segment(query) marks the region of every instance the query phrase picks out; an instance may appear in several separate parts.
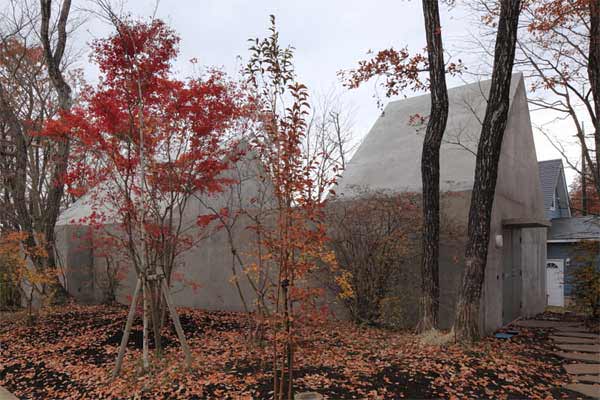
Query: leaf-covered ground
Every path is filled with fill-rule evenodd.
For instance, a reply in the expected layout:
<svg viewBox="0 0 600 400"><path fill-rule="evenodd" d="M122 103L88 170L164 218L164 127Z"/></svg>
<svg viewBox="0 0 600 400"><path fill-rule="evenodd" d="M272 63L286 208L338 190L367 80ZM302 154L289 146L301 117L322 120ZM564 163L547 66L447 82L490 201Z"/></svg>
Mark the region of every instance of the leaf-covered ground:
<svg viewBox="0 0 600 400"><path fill-rule="evenodd" d="M127 309L120 307L91 306L71 306L46 312L32 328L19 319L0 314L0 383L21 398L50 399L118 399L133 398L156 399L227 399L265 399L270 397L272 375L269 350L248 344L246 340L246 318L241 314L182 309L182 322L194 354L194 364L191 372L183 369L183 359L172 327L166 328L166 358L150 373L140 376L141 350L141 321L137 320L130 340L122 376L111 383L109 378L116 356ZM297 353L297 389L305 391L317 391L331 399L373 398L574 398L573 393L559 388L567 380L558 358L551 355L552 349L543 330L521 330L521 334L509 340L488 338L473 346L463 347L453 344L442 346L423 345L416 335L355 326L349 323L334 323L310 330Z"/></svg>

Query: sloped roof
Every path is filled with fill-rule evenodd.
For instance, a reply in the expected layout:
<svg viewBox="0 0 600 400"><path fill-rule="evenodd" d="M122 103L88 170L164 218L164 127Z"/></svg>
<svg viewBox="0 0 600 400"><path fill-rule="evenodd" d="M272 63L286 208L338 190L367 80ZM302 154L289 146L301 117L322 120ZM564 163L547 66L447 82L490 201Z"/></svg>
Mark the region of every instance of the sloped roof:
<svg viewBox="0 0 600 400"><path fill-rule="evenodd" d="M110 197L119 192L115 182L107 180L95 187L61 212L57 221L56 226L79 224L89 225L88 218L94 213L100 216L104 224L114 224L119 223L121 217L115 209L115 201ZM242 140L237 144L237 148L243 152L244 156L234 162L232 167L220 173L221 178L231 179L237 182L234 186L236 198L245 208L259 207L253 203L252 198L259 196L269 197L269 188L263 187L258 179L260 165L255 152L250 150L246 141ZM227 196L233 196L230 189L222 193L212 194L205 193L199 198L192 198L187 204L184 217L194 220L199 215L210 213L206 210L207 206L219 208L226 206L225 202ZM167 206L164 202L160 202L156 205L162 210ZM132 194L133 199L137 201L137 196Z"/></svg>
<svg viewBox="0 0 600 400"><path fill-rule="evenodd" d="M538 162L540 180L544 201L544 207L546 210L551 207L553 198L556 188L557 183L563 167L562 160L560 159L555 159L551 160L547 160Z"/></svg>
<svg viewBox="0 0 600 400"><path fill-rule="evenodd" d="M600 218L592 216L580 217L560 218L552 220L552 225L548 232L548 241L561 242L566 242L584 240L600 240Z"/></svg>
<svg viewBox="0 0 600 400"><path fill-rule="evenodd" d="M428 116L430 112L430 94L389 102L375 123L349 163L338 183L336 191L340 196L353 197L357 194L356 188L364 188L397 192L418 191L422 188L420 165L421 150ZM484 118L491 81L487 80L453 88L448 91L449 101L449 114L443 143L440 152L440 189L444 191L463 191L472 189L474 177L475 158L482 122ZM511 80L510 97L512 103L519 85L523 85L523 76L519 73L513 75Z"/></svg>
<svg viewBox="0 0 600 400"><path fill-rule="evenodd" d="M56 223L57 226L76 224L89 224L88 218L94 213L102 216L106 221L106 223L116 223L117 218L117 214L111 205L112 203L103 198L114 190L114 182L107 181L102 183L97 187L91 189L67 208L61 211Z"/></svg>

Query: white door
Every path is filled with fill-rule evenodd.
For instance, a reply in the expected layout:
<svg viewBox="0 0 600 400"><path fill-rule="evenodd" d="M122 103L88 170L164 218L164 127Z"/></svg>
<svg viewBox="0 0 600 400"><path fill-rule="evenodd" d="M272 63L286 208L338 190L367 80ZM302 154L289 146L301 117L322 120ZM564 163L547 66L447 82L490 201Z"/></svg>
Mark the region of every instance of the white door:
<svg viewBox="0 0 600 400"><path fill-rule="evenodd" d="M552 259L547 260L546 271L546 283L547 305L564 307L564 260Z"/></svg>

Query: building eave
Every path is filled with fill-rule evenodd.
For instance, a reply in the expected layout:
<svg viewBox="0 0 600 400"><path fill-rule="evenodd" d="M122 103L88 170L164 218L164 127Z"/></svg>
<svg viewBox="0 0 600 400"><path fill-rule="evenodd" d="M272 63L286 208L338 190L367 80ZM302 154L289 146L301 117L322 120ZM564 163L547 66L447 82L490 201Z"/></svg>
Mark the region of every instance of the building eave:
<svg viewBox="0 0 600 400"><path fill-rule="evenodd" d="M551 239L547 240L547 243L572 243L590 241L594 242L599 241L600 241L600 238L581 238L577 239Z"/></svg>
<svg viewBox="0 0 600 400"><path fill-rule="evenodd" d="M538 218L514 218L510 219L502 219L502 226L506 227L529 228L548 228L551 226L551 222L549 220Z"/></svg>

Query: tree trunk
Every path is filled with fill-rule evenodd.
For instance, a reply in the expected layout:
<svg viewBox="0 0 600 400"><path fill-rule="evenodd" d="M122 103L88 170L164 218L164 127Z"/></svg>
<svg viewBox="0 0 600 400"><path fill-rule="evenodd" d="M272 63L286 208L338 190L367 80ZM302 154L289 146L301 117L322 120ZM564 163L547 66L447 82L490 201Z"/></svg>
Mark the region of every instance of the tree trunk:
<svg viewBox="0 0 600 400"><path fill-rule="evenodd" d="M50 79L57 93L60 108L64 111L69 111L72 105L71 88L65 79L61 70L61 63L66 46L67 36L67 23L71 4L71 0L63 0L57 24L57 38L53 51L50 34L50 23L52 7L52 0L40 0L41 14L41 20L40 37L44 51L44 59ZM64 176L66 175L70 150L69 136L66 134L57 144L57 153L54 162L54 167L51 178L52 183L48 192L46 206L44 212L44 219L43 228L46 244L48 268L56 268L55 252L55 226L60 212L60 208L64 192ZM66 297L66 292L60 283L57 276L53 289Z"/></svg>
<svg viewBox="0 0 600 400"><path fill-rule="evenodd" d="M581 212L583 216L587 216L588 212L587 187L586 164L585 149L582 145L581 174Z"/></svg>
<svg viewBox="0 0 600 400"><path fill-rule="evenodd" d="M431 91L431 111L423 144L421 161L423 209L423 224L421 277L422 299L422 318L417 329L424 331L436 328L438 323L439 305L439 241L440 221L439 214L440 204L439 181L440 177L439 164L439 154L448 114L448 98L445 77L445 70L438 0L423 0L423 9L426 32Z"/></svg>
<svg viewBox="0 0 600 400"><path fill-rule="evenodd" d="M490 225L501 147L509 110L511 78L513 68L521 0L502 0L496 41L492 79L488 103L479 141L468 225L468 238L465 254L465 271L459 293L454 324L454 331L457 341L472 341L478 338L480 334L479 317L479 308L485 272L490 232Z"/></svg>
<svg viewBox="0 0 600 400"><path fill-rule="evenodd" d="M155 354L158 359L162 358L163 350L162 345L161 330L164 325L166 314L166 302L162 300L163 298L161 289L157 280L153 280L149 286L150 288L150 305L155 346Z"/></svg>
<svg viewBox="0 0 600 400"><path fill-rule="evenodd" d="M594 105L595 117L592 122L594 126L595 156L596 161L595 165L588 165L589 168L595 182L596 190L600 196L600 0L590 0L589 6L590 14L590 37L589 52L588 73Z"/></svg>

